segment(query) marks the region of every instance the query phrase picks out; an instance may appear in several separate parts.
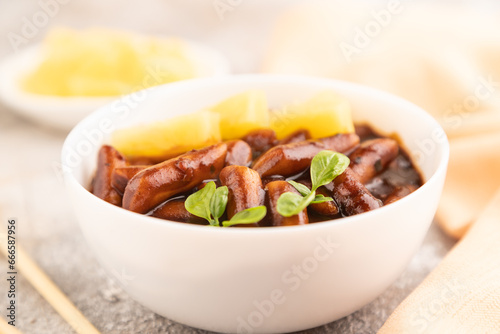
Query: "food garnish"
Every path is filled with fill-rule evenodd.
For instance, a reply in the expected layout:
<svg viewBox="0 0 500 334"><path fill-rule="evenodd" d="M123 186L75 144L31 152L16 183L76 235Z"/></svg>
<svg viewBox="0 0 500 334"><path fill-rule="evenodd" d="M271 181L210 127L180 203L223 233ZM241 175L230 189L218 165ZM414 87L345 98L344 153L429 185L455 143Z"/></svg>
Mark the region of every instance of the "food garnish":
<svg viewBox="0 0 500 334"><path fill-rule="evenodd" d="M277 209L280 214L286 217L290 217L299 213L311 203L320 203L334 200L330 197L326 197L320 194L316 196L316 190L321 186L331 183L338 175L342 174L349 165L350 161L348 157L340 153L326 150L318 153L312 160L310 169L310 173L312 185L311 189L307 188L306 186L292 180L288 181L303 196L289 192L282 194L278 200Z"/></svg>
<svg viewBox="0 0 500 334"><path fill-rule="evenodd" d="M206 184L203 188L192 194L186 199L185 206L186 210L194 215L207 220L211 226L219 226L228 227L240 224L248 224L257 223L265 217L267 211L265 206L259 206L243 210L234 215L230 220L226 220L221 223L219 220L225 212L228 200L228 189L226 186L216 187L215 182L211 181Z"/></svg>

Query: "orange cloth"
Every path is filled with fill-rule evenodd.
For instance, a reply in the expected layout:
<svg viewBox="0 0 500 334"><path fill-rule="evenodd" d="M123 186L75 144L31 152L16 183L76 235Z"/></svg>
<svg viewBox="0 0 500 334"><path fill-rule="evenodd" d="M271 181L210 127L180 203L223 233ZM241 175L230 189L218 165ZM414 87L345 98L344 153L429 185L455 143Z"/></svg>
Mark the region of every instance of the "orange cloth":
<svg viewBox="0 0 500 334"><path fill-rule="evenodd" d="M437 2L412 2L393 0L384 2L327 0L329 1L308 1L292 7L278 18L263 65L264 72L320 76L356 82L384 90L403 97L420 106L435 116L450 137L455 137L491 131L500 131L500 37L500 22L497 11L481 11L472 6Z"/></svg>
<svg viewBox="0 0 500 334"><path fill-rule="evenodd" d="M458 334L489 333L493 334L500 333L500 188L478 219L463 238L450 252L443 261L398 307L377 334L424 333L449 333Z"/></svg>
<svg viewBox="0 0 500 334"><path fill-rule="evenodd" d="M479 215L500 184L500 133L498 134L490 134L456 139L450 142L450 158L446 181L437 214L437 220L440 226L450 235L456 238L462 237L472 223Z"/></svg>

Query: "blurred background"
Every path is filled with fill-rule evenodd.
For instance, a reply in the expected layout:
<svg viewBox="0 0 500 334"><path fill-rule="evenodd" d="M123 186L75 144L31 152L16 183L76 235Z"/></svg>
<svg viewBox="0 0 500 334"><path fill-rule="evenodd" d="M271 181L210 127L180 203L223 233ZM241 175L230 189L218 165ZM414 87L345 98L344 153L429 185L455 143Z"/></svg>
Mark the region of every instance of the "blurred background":
<svg viewBox="0 0 500 334"><path fill-rule="evenodd" d="M282 73L321 76L362 83L397 94L421 106L439 120L451 140L500 131L500 2L494 0L442 1L395 0L377 1L231 0L144 0L140 1L96 0L0 0L0 60L21 58L26 49L41 42L49 31L58 26L77 28L104 27L155 36L174 37L195 41L215 50L228 60L230 73ZM69 128L53 127L51 118L65 117L41 109L39 117L31 117L19 111L19 107L8 102L10 88L19 83L3 80L0 88L4 90L0 104L0 154L5 162L0 165L0 215L3 223L8 216L18 218L20 237L31 255L95 326L107 333L140 332L198 333L202 332L169 321L138 305L122 292L115 282L127 276L110 277L101 271L84 242L66 198L58 170L60 149ZM309 333L375 333L396 307L440 261L460 235L452 228L433 225L423 246L406 271L378 300L346 318ZM19 302L23 311L19 314L19 327L27 333L58 333L71 332L70 328L21 277L19 289Z"/></svg>
<svg viewBox="0 0 500 334"><path fill-rule="evenodd" d="M258 71L264 55L264 51L269 41L269 35L277 16L287 7L300 2L299 0L254 0L250 1L240 0L221 1L173 0L164 1L152 0L124 2L116 0L98 1L65 0L56 2L61 9L29 39L29 43L39 42L52 25L61 25L79 28L97 26L130 30L142 33L164 36L177 36L204 42L224 53L228 57L235 72L245 72ZM38 1L5 1L0 2L2 28L4 36L9 31L21 33L24 16L30 20L37 11L43 10ZM14 51L7 38L2 38L1 52L4 56Z"/></svg>
<svg viewBox="0 0 500 334"><path fill-rule="evenodd" d="M0 42L0 56L17 55L27 47L39 43L53 27L68 27L77 28L104 27L164 37L174 36L202 43L221 53L228 61L232 73L266 72L303 74L330 77L362 83L395 93L421 106L440 119L449 135L458 136L498 128L500 120L496 114L484 125L481 119L472 118L465 123L457 119L456 114L467 113L467 118L479 110L488 112L500 105L499 89L493 89L487 98L464 102L483 81L498 82L494 78L500 77L500 67L496 62L500 55L499 18L500 3L493 1L407 1L403 0L385 1L351 1L347 3L338 1L258 0L163 1L145 0L140 2L59 0L39 1L4 1L0 3L3 38Z"/></svg>

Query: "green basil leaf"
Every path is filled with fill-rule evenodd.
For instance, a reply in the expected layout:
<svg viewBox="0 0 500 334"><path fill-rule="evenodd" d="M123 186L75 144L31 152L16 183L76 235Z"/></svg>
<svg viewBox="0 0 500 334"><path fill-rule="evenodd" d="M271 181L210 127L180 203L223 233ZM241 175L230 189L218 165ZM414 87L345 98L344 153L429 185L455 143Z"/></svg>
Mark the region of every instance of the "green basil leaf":
<svg viewBox="0 0 500 334"><path fill-rule="evenodd" d="M186 199L185 203L185 207L187 211L196 216L206 219L212 225L212 220L210 212L210 205L211 199L215 193L216 187L215 182L211 181L205 185L205 187L196 192L192 194Z"/></svg>
<svg viewBox="0 0 500 334"><path fill-rule="evenodd" d="M222 223L223 227L228 227L233 225L242 224L246 224L257 223L265 217L267 210L265 206L259 206L243 210L235 214L229 221L225 221Z"/></svg>
<svg viewBox="0 0 500 334"><path fill-rule="evenodd" d="M228 190L227 186L221 186L216 189L210 201L209 207L213 218L218 222L218 218L220 218L223 214L226 208L228 200Z"/></svg>
<svg viewBox="0 0 500 334"><path fill-rule="evenodd" d="M333 198L329 197L325 197L324 195L319 194L318 193L311 203L312 204L314 204L326 202L333 201Z"/></svg>
<svg viewBox="0 0 500 334"><path fill-rule="evenodd" d="M311 192L311 190L306 186L297 182L291 180L287 182L292 185L302 196L306 196L310 194Z"/></svg>
<svg viewBox="0 0 500 334"><path fill-rule="evenodd" d="M316 190L319 186L325 185L333 181L338 175L342 174L349 165L350 161L348 157L340 153L326 150L320 152L312 159L311 166L311 172L312 190Z"/></svg>
<svg viewBox="0 0 500 334"><path fill-rule="evenodd" d="M307 207L312 201L315 197L315 191L313 191L305 197L303 197L298 194L290 192L286 192L282 194L279 198L277 202L277 209L278 213L285 217L290 217L299 213Z"/></svg>

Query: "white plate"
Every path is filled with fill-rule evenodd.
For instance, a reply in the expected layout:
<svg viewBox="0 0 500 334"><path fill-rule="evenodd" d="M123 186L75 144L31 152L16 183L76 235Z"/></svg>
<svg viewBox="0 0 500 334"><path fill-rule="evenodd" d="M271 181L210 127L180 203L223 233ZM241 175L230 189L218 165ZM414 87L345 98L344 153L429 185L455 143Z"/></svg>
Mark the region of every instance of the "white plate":
<svg viewBox="0 0 500 334"><path fill-rule="evenodd" d="M33 94L22 90L19 83L21 78L36 67L42 59L41 47L38 43L4 59L0 64L0 100L6 105L18 113L36 122L66 131L70 130L83 118L99 107L111 101L115 100L120 96L100 97L63 97ZM205 77L226 75L230 72L228 60L222 54L211 48L195 42L187 41L188 56L195 64L198 77Z"/></svg>

